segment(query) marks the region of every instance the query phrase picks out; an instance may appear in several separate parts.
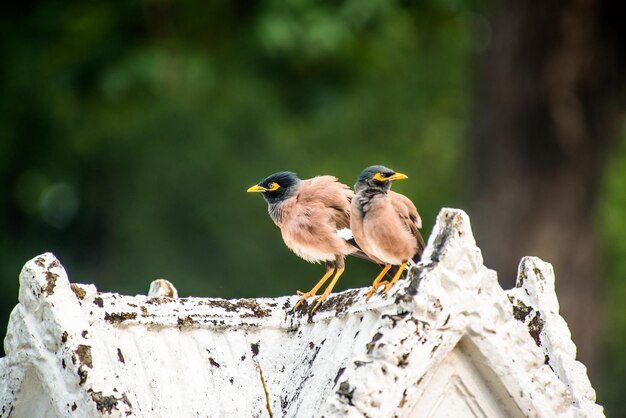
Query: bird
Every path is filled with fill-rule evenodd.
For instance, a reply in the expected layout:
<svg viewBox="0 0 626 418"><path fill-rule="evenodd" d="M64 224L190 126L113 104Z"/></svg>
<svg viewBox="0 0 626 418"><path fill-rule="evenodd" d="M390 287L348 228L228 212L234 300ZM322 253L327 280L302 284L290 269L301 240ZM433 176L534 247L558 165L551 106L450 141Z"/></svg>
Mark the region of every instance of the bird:
<svg viewBox="0 0 626 418"><path fill-rule="evenodd" d="M268 212L272 220L280 230L284 242L288 248L301 258L309 262L325 264L325 274L309 292L296 291L301 298L293 307L294 311L308 298L315 295L328 279L333 276L331 281L322 294L314 299L312 314L329 295L345 269L345 255L361 253L356 246L350 243L351 235L349 228L350 222L350 203L354 195L353 191L347 185L340 183L335 176L324 175L302 180L293 172L283 171L272 174L246 190L249 192L260 192L268 205Z"/></svg>
<svg viewBox="0 0 626 418"><path fill-rule="evenodd" d="M355 195L351 202L351 216L350 227L357 245L370 259L384 266L381 272L375 279L370 290L366 296L366 301L377 291L380 286L385 285L384 293L386 294L400 277L410 260L419 261L425 247L425 242L419 231L422 225L421 219L413 202L405 196L390 190L393 181L408 179L408 176L381 165L374 165L363 170L358 177L354 187ZM380 281L393 266L400 266L397 270L390 281Z"/></svg>

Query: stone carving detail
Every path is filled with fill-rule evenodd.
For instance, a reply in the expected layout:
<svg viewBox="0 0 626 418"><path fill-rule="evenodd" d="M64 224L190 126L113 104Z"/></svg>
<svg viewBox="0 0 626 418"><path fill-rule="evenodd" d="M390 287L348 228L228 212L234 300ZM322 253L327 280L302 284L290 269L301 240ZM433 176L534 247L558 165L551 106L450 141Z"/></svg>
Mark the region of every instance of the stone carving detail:
<svg viewBox="0 0 626 418"><path fill-rule="evenodd" d="M298 297L225 300L212 298L169 298L160 294L131 296L98 292L94 286L71 283L59 261L49 252L27 262L20 276L19 303L12 313L5 342L6 356L0 360L0 417L169 417L173 416L344 417L528 417L603 417L583 365L575 360L575 348L564 320L559 315L551 265L529 256L521 261L517 286L506 292L499 286L495 272L485 267L466 214L460 210L442 209L422 259L387 296L376 295L366 303L363 298L368 289L353 289L332 296L312 316L308 311L293 313L291 309Z"/></svg>

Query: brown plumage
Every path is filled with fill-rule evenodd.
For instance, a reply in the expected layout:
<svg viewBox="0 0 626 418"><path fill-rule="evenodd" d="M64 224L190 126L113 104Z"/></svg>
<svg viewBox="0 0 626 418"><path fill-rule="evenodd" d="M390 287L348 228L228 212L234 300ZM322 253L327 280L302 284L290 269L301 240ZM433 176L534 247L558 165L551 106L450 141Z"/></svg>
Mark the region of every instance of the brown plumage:
<svg viewBox="0 0 626 418"><path fill-rule="evenodd" d="M279 172L271 175L256 185L249 188L247 192L261 192L268 205L268 211L273 221L280 229L282 237L287 247L300 257L307 261L316 263L325 262L326 272L320 281L307 293L297 291L301 297L294 309L310 296L314 296L322 285L335 273L330 283L322 294L315 299L314 311L329 295L345 268L344 256L359 251L337 231L348 230L350 223L350 203L354 193L345 185L332 176L321 176L306 180L300 180L293 172Z"/></svg>
<svg viewBox="0 0 626 418"><path fill-rule="evenodd" d="M385 294L400 277L409 260L418 260L421 256L425 247L425 243L419 231L421 227L421 219L413 203L406 197L390 190L391 183L396 180L406 179L408 177L382 166L371 166L364 170L358 178L354 188L356 193L351 204L351 229L357 244L368 257L380 264L384 264L384 268L373 282L372 288L368 294L367 299L372 296L381 285L385 284ZM390 282L381 282L382 277L387 273L392 266L400 266Z"/></svg>

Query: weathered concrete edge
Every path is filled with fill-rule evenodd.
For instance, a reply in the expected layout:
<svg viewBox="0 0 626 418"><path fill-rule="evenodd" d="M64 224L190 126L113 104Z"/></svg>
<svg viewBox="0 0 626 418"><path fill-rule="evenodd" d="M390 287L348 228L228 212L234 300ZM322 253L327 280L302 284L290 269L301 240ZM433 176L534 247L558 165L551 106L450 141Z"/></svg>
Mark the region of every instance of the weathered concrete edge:
<svg viewBox="0 0 626 418"><path fill-rule="evenodd" d="M533 342L528 328L514 317L513 305L498 283L496 273L486 268L472 235L468 217L463 211L442 209L422 261L413 270L405 292L398 288L396 306L389 306L381 313L384 320L365 351L351 364L346 365L322 414L326 417L339 416L354 417L403 415L402 409L416 405L410 401L421 397L438 365L463 338L475 345L498 376L525 415L531 417L603 417L602 407L591 401L583 404L575 402L567 386L544 361L544 354ZM394 391L380 389L394 387Z"/></svg>
<svg viewBox="0 0 626 418"><path fill-rule="evenodd" d="M602 413L602 407L596 404L596 394L588 377L586 367L580 362L576 360L576 346L571 339L571 334L565 320L559 313L559 304L555 289L555 276L553 266L537 257L523 257L519 264L516 285L513 289L506 291L513 306L515 317L527 326L530 334L545 355L545 360L568 389L576 405L596 416Z"/></svg>
<svg viewBox="0 0 626 418"><path fill-rule="evenodd" d="M188 306L187 317L167 310L166 306L180 306L165 298L131 297L108 293L98 294L93 286L71 285L63 268L53 255L48 253L33 259L25 267L21 274L20 303L14 311L14 315L24 315L27 310L43 319L52 319L58 324L74 323L65 337L60 326L38 331L39 323L32 323L25 332L39 332L42 347L35 347L30 359L43 358L42 352L61 350L63 360L74 363L76 367L68 377L61 371L50 386L69 380L67 399L77 399L77 408L84 408L82 416L100 416L92 402L81 403L80 381L75 377L89 368L81 333L87 320L82 315L81 303L89 303L100 309L104 321L108 313L110 323L116 326L124 326L133 323L161 326L203 326L225 328L242 326L292 328L304 323L323 321L333 317L371 310L378 310L388 319L385 328L410 309L415 312L410 317L416 329L432 322L443 331L456 319L441 316L441 300L429 292L429 283L434 271L438 276L438 286L448 290L492 289L496 274L484 268L480 251L475 245L467 216L463 211L444 209L440 214L434 231L430 238L423 261L410 272L410 280L401 280L388 297L376 296L367 304L362 301L367 288L348 290L330 298L326 306L315 315L293 314L290 309L297 296L272 299L240 299L236 300L189 298L180 303ZM8 371L10 362L0 358L0 377L7 373L7 384L0 393L0 403L9 395L8 387L17 388L23 376ZM578 410L594 409L589 416L601 416L601 407L586 401L592 399L585 394L576 405ZM135 302L143 303L147 310L154 306L154 317L147 320L140 308L138 312L128 311ZM4 345L15 353L20 344L13 344L8 335ZM39 371L57 367L54 363L34 364ZM432 344L428 347L435 352L445 352L445 344L438 347ZM514 306L499 300L497 305L506 311ZM384 340L373 341L372 352L377 352L379 346ZM464 324L465 330L486 325ZM463 281L456 280L455 274L468 279ZM268 315L258 313L265 310L271 311ZM337 392L342 393L339 379ZM466 251L456 251L466 245Z"/></svg>

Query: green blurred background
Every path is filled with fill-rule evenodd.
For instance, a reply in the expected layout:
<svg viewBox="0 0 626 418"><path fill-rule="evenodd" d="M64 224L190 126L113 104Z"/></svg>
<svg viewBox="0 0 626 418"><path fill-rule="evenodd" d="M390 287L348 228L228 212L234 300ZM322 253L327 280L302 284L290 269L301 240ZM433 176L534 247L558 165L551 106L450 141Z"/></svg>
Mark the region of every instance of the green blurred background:
<svg viewBox="0 0 626 418"><path fill-rule="evenodd" d="M5 331L9 313L17 302L18 274L25 261L50 250L62 261L72 281L95 284L99 290L129 294L146 293L151 280L161 277L171 280L183 296L239 297L276 296L309 289L321 275L324 268L303 262L285 248L260 196L245 193L246 188L272 172L291 169L303 178L332 173L351 186L364 166L383 163L410 176L393 188L413 199L424 220L424 235L428 237L440 207L462 207L474 216L475 168L480 165L471 136L473 115L481 111L475 100L486 54L498 32L490 23L499 6L482 0L449 0L410 2L367 0L316 2L305 0L182 2L155 0L122 2L46 1L5 5L0 22L0 328ZM626 387L626 234L626 122L621 112L597 186L592 215L600 241L601 334L593 383L609 416L626 416L619 399ZM352 258L336 290L368 285L377 272L377 267Z"/></svg>

